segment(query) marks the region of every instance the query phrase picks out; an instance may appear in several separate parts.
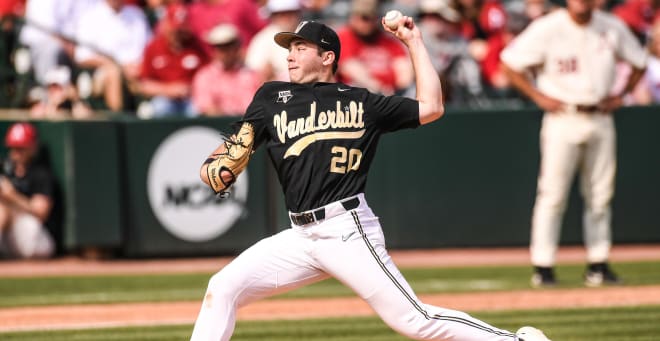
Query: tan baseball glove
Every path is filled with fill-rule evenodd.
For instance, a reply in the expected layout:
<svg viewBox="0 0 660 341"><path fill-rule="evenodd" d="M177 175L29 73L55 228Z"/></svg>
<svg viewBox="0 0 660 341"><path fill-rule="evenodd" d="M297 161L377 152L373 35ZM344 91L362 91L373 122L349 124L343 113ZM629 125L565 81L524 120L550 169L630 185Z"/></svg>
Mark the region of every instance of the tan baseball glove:
<svg viewBox="0 0 660 341"><path fill-rule="evenodd" d="M244 122L237 134L231 136L230 139L226 139L224 143L225 147L225 151L215 155L217 157L208 164L207 173L210 185L216 194L224 194L229 187L235 182L237 177L246 167L253 152L254 134L254 128L250 123ZM222 175L227 175L227 171L231 175L229 180L225 180Z"/></svg>

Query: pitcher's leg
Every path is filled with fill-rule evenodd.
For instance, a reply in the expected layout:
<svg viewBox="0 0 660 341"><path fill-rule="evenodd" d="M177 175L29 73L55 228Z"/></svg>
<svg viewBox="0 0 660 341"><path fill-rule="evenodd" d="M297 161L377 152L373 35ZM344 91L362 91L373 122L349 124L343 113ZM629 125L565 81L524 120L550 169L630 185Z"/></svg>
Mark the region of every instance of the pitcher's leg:
<svg viewBox="0 0 660 341"><path fill-rule="evenodd" d="M533 209L530 249L531 255L531 261L534 266L547 267L554 266L556 253L558 246L562 221L568 195L574 176L580 153L579 146L565 136L563 117L544 119L541 135L541 161L538 180L536 201Z"/></svg>
<svg viewBox="0 0 660 341"><path fill-rule="evenodd" d="M191 341L210 341L229 340L234 330L237 308L259 299L288 291L327 278L327 274L320 272L307 255L307 240L298 236L294 231L289 229L269 238L262 240L245 251L229 264L211 278L192 334Z"/></svg>
<svg viewBox="0 0 660 341"><path fill-rule="evenodd" d="M596 138L589 143L585 151L585 158L581 176L581 190L585 201L584 206L583 226L584 238L587 254L587 262L592 263L599 263L608 261L611 244L611 211L610 204L614 193L616 166L616 139L613 121L610 117L599 117L598 133Z"/></svg>
<svg viewBox="0 0 660 341"><path fill-rule="evenodd" d="M319 243L317 251L323 267L327 272L348 286L369 303L388 326L406 337L417 340L434 340L491 341L515 340L514 334L491 326L462 312L428 305L420 302L387 253L383 236L377 218L368 216L361 220L360 214L354 211L350 213L353 217L355 234L348 230L342 233L346 238L325 239L323 243ZM330 253L333 253L332 257L322 257Z"/></svg>
<svg viewBox="0 0 660 341"><path fill-rule="evenodd" d="M390 327L403 335L416 340L442 340L465 341L491 341L516 340L514 333L494 327L463 312L430 305L420 302L396 267L389 258L376 260L382 268L390 282L376 290L366 300L370 305Z"/></svg>

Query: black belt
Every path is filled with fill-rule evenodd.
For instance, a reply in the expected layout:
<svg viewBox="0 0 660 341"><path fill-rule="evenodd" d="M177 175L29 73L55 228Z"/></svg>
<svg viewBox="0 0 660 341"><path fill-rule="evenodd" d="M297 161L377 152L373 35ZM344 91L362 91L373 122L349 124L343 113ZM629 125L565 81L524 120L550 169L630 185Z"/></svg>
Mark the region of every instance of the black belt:
<svg viewBox="0 0 660 341"><path fill-rule="evenodd" d="M290 218L293 223L299 226L306 225L313 222L322 220L326 218L325 207L320 208L300 213L290 213ZM341 201L340 203L345 210L349 211L358 207L360 202L358 197L353 198Z"/></svg>
<svg viewBox="0 0 660 341"><path fill-rule="evenodd" d="M604 111L597 105L581 105L579 104L575 106L576 110L576 111L586 113L591 113Z"/></svg>

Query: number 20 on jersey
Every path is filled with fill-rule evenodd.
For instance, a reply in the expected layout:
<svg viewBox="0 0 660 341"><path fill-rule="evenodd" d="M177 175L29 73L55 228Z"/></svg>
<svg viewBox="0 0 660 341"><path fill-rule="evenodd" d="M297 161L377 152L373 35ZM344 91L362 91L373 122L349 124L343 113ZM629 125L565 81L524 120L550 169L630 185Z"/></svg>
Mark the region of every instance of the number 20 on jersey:
<svg viewBox="0 0 660 341"><path fill-rule="evenodd" d="M340 146L335 146L331 148L331 153L335 156L331 158L330 172L341 174L345 174L350 171L354 171L359 169L360 164L362 156L362 152L358 149L348 149L344 147Z"/></svg>

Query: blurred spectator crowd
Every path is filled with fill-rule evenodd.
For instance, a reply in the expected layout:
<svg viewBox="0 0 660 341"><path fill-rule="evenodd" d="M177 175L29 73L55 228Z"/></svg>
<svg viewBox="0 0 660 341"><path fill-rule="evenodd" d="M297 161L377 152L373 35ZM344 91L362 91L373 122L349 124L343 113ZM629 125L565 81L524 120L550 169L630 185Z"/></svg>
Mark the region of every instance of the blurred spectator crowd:
<svg viewBox="0 0 660 341"><path fill-rule="evenodd" d="M466 108L519 107L530 103L513 90L500 68L499 55L503 48L533 20L564 4L545 0L344 0L54 0L3 0L0 5L0 109L18 108L27 110L31 118L86 118L97 112L118 112L134 114L142 118L242 115L257 88L265 81L288 80L286 51L275 44L272 38L278 31L294 31L300 20L322 20L337 30L342 43L342 54L337 74L340 81L388 95L415 96L413 72L405 47L382 30L380 18L388 9L397 9L417 19L442 82L447 105ZM618 2L595 0L601 10L610 11L623 20L648 49L651 57L645 77L627 100L627 105L660 103L660 0L625 0ZM622 80L629 71L622 66L620 72Z"/></svg>

